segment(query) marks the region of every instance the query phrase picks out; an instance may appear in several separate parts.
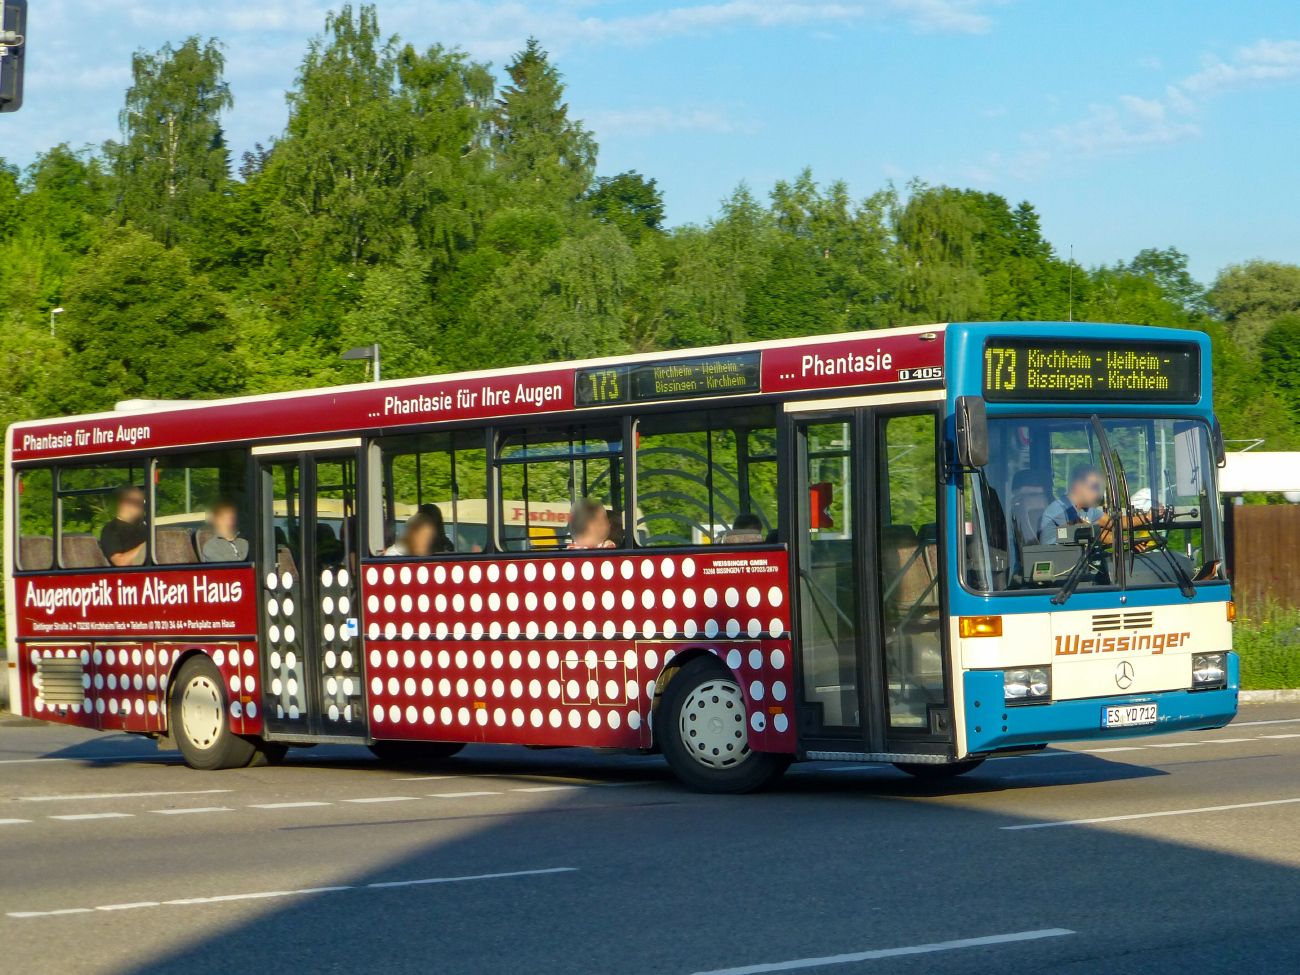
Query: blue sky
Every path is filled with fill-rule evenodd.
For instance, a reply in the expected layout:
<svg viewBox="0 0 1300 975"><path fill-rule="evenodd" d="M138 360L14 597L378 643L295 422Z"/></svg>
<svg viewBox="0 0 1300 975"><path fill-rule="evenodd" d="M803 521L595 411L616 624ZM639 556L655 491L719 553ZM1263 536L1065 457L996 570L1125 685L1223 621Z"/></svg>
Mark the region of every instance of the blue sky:
<svg viewBox="0 0 1300 975"><path fill-rule="evenodd" d="M1300 144L1300 23L1293 2L1052 2L1028 0L725 0L708 4L579 0L382 0L381 27L421 46L440 41L502 66L532 33L551 51L568 79L571 110L597 133L604 175L633 168L660 181L671 224L706 220L741 179L762 193L809 165L819 180L846 179L855 197L910 178L987 190L1036 205L1049 240L1087 265L1124 259L1146 246L1176 246L1190 255L1193 273L1207 281L1224 265L1254 257L1300 262L1300 182L1295 161ZM302 0L225 0L217 5L174 0L32 0L26 104L18 114L0 116L0 155L22 165L58 141L78 146L114 137L132 51L199 34L224 40L235 106L225 121L235 157L283 129L285 97L309 36L319 31L329 4Z"/></svg>

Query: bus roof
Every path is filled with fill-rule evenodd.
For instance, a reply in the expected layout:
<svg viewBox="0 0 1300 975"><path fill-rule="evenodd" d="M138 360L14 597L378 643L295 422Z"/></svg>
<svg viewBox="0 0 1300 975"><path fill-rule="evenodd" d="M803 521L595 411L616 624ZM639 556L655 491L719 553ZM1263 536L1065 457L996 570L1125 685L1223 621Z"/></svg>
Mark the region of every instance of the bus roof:
<svg viewBox="0 0 1300 975"><path fill-rule="evenodd" d="M381 429L388 433L441 421L482 420L520 420L578 409L600 414L607 407L626 407L629 402L714 402L736 394L805 394L845 388L941 388L945 324L936 324L545 364L200 401L129 401L118 411L18 422L9 427L6 451L13 462L234 442L345 435Z"/></svg>

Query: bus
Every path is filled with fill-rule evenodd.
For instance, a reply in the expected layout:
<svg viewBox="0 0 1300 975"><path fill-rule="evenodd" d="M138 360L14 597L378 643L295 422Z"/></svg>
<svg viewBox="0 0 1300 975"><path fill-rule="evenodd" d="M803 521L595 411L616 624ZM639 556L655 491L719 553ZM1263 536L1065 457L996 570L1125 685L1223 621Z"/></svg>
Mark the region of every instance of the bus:
<svg viewBox="0 0 1300 975"><path fill-rule="evenodd" d="M1048 322L929 325L504 369L209 401L130 401L105 414L15 423L6 434L4 567L8 672L13 710L43 720L151 736L201 770L275 762L292 746L353 742L400 763L443 759L470 743L590 747L662 755L679 779L697 790L746 793L775 781L793 760L888 763L919 777L962 775L989 757L1084 741L1223 727L1235 714L1239 683L1216 480L1224 445L1212 408L1209 341L1202 333L1120 325ZM437 525L437 547L414 555L403 540L417 517Z"/></svg>

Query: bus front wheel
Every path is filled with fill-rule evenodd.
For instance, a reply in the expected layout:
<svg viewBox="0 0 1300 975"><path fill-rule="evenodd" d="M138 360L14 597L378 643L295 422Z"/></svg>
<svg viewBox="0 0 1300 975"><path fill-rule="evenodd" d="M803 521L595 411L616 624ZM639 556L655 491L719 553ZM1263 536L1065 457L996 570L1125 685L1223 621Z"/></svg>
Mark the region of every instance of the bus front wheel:
<svg viewBox="0 0 1300 975"><path fill-rule="evenodd" d="M195 769L212 770L245 767L258 755L255 745L231 731L224 683L220 672L210 659L200 654L193 656L184 662L173 684L171 714L173 733L186 764Z"/></svg>
<svg viewBox="0 0 1300 975"><path fill-rule="evenodd" d="M712 655L703 655L684 664L670 680L655 711L656 735L669 766L684 783L698 791L714 793L747 793L763 788L778 779L790 764L791 756L752 751L749 747L744 699L740 688L727 668Z"/></svg>

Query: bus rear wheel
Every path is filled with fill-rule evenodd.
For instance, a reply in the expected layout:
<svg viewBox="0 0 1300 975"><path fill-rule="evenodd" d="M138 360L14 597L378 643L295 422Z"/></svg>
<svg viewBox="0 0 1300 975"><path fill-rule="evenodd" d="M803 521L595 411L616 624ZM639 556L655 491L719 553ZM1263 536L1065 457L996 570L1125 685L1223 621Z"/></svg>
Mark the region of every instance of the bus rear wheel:
<svg viewBox="0 0 1300 975"><path fill-rule="evenodd" d="M791 756L752 751L747 740L748 733L743 695L731 672L712 655L703 655L685 663L669 681L655 712L656 736L670 768L686 784L697 791L713 793L747 793L763 788L778 779L790 764Z"/></svg>
<svg viewBox="0 0 1300 975"><path fill-rule="evenodd" d="M895 767L904 772L917 778L925 780L940 780L954 778L974 770L983 763L984 759L972 759L965 761L941 764L903 763L894 763Z"/></svg>
<svg viewBox="0 0 1300 975"><path fill-rule="evenodd" d="M400 766L418 766L436 763L454 755L464 748L464 743L454 742L429 742L398 740L380 740L369 744L370 751L383 763Z"/></svg>
<svg viewBox="0 0 1300 975"><path fill-rule="evenodd" d="M235 734L230 728L228 706L223 680L215 664L206 656L200 654L191 657L182 665L173 684L170 713L174 737L187 765L200 771L245 767L257 757L257 749L253 743Z"/></svg>

